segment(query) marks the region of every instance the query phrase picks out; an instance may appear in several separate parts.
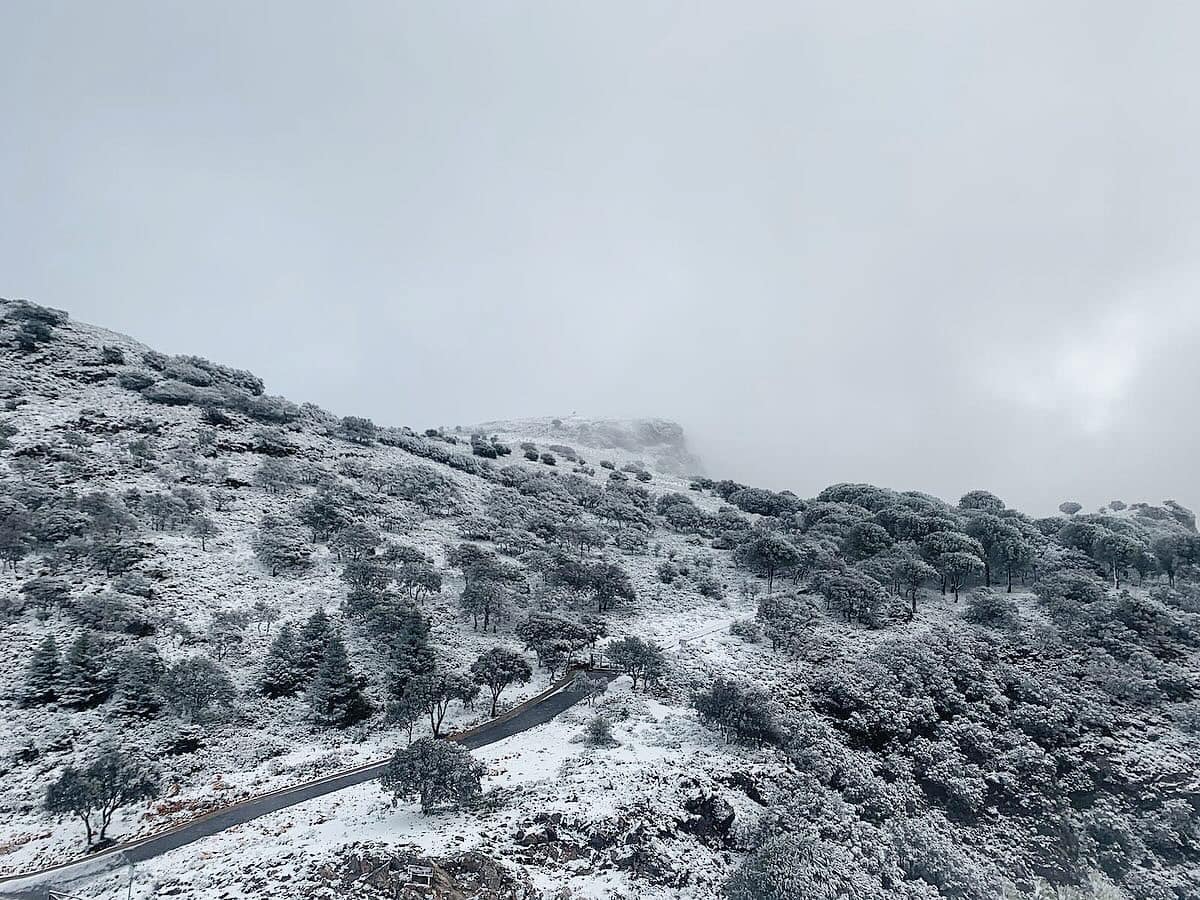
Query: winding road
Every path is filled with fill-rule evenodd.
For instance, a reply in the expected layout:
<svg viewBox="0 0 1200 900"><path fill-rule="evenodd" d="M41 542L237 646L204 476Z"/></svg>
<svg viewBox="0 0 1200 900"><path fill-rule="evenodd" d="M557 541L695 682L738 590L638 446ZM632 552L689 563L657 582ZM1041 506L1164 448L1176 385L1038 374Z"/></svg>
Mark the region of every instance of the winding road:
<svg viewBox="0 0 1200 900"><path fill-rule="evenodd" d="M52 890L59 891L73 883L122 866L147 860L195 841L262 816L378 777L388 765L387 759L287 788L246 799L161 832L114 845L98 853L34 872L0 878L0 897L24 900L46 900ZM541 693L519 704L505 713L478 726L445 737L470 749L477 749L545 723L588 695L572 688L580 674L587 674L608 684L621 673L611 670L571 671Z"/></svg>

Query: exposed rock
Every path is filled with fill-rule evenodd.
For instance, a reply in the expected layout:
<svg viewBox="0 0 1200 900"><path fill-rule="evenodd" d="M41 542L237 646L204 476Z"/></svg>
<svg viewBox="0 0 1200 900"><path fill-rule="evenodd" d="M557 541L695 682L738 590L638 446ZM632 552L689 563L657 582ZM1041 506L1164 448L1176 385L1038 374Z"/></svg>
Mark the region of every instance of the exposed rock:
<svg viewBox="0 0 1200 900"><path fill-rule="evenodd" d="M724 844L728 842L730 832L735 819L735 810L724 798L711 794L701 793L688 798L684 803L684 807L692 816L679 822L681 830L694 835L709 844Z"/></svg>

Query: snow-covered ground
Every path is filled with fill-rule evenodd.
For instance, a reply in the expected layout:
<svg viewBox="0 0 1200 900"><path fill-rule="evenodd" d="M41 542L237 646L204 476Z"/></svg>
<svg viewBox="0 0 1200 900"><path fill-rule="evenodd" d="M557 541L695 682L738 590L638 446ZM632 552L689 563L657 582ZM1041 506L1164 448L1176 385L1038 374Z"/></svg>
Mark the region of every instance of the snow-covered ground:
<svg viewBox="0 0 1200 900"><path fill-rule="evenodd" d="M363 784L274 813L149 861L70 888L81 897L109 897L132 886L131 896L257 897L265 880L276 898L324 897L319 870L352 845L418 845L432 857L474 849L523 869L548 897L565 888L587 898L710 898L731 861L728 852L708 849L687 838L651 841L664 866L674 871L681 883L666 885L634 880L612 860L617 854L605 849L562 861L537 853L541 845L529 839L552 820L563 837L577 828L631 834L639 827L688 818L682 802L702 789L721 790L715 779L736 768L760 764L751 751L731 751L697 723L691 711L662 704L630 690L628 678L621 678L594 705L580 704L549 723L484 748L475 754L487 765L484 800L472 809L423 815L413 803L394 805L377 783ZM584 725L591 716L602 713L612 720L619 747L592 749L583 742ZM738 818L750 823L762 807L735 791Z"/></svg>
<svg viewBox="0 0 1200 900"><path fill-rule="evenodd" d="M70 858L82 851L82 830L74 820L54 821L40 808L46 787L65 763L87 759L100 746L118 744L160 760L170 782L159 800L119 812L109 833L122 838L149 833L230 802L386 757L408 738L377 718L343 732L309 724L302 698L269 700L253 695L253 683L275 630L251 624L243 646L221 660L244 695L234 714L206 725L202 750L172 758L163 753L185 724L169 718L148 723L114 716L109 706L74 712L53 706L21 707L15 702L30 651L49 633L65 649L79 629L68 617L56 613L43 622L28 614L5 623L0 636L0 753L6 768L0 804L0 874L23 872ZM203 424L196 407L153 404L96 373L102 346L119 348L134 365L148 349L123 336L71 321L56 328L56 337L32 356L0 355L0 389L22 400L1 416L17 427L14 447L63 446L65 432L83 434L69 487L78 492L164 491L177 482ZM144 524L136 537L153 548L142 568L154 585L153 613L174 626L144 639L169 662L207 650L201 639L215 610L245 609L260 600L279 607L281 620L301 621L319 607L336 616L345 592L338 560L318 545L313 568L299 575L271 577L251 554L251 539L264 512L282 512L312 487L276 497L250 484L263 457L251 448L259 425L249 422L220 429L217 455L202 459L206 466L225 465L236 486L228 509L207 511L218 529L205 548L185 530L154 531ZM485 751L495 770L490 786L517 793L494 818L498 825L550 806L562 784L579 784L578 814L607 807L600 796L583 786L590 778L609 786L608 809L657 767L681 766L679 753L666 750L663 735L682 729L692 743L706 738L686 713L627 698L640 715L617 727L624 744L616 751L584 751L570 740L586 710ZM608 617L611 637L634 634L657 640L684 669L710 650L741 644L726 633L732 619L753 615L754 605L735 591L743 576L734 572L727 553L713 551L684 536L659 529L645 554L606 551L629 571L640 598L635 608L617 610ZM460 541L461 517L479 510L492 486L481 479L389 446L356 447L309 424L287 430L297 458L333 470L348 457L379 466L428 465L455 481L464 501L460 516L433 518L411 504L393 500L381 520L384 537L418 548L432 557L444 573L444 591L424 602L436 648L451 665L465 668L480 651L498 644L522 650L509 621L494 635L474 631L456 607L462 576L444 563L447 549ZM402 810L381 818L379 788L366 785L176 852L162 862L163 872L187 869L214 885L222 882L221 870L206 863L248 843L268 854L266 836L277 830L295 861L298 847L331 848L339 841L389 838L420 843L432 839L427 821ZM667 558L703 561L724 587L722 598L704 597L684 579L668 586L657 578L656 567ZM558 428L541 420L496 429L515 451L502 462L546 472L544 464L523 460L518 444L527 439L548 447ZM144 469L132 464L126 448L144 419L156 421L155 463ZM604 484L603 457L619 467L646 457L637 447L602 449L576 447ZM0 589L15 598L21 584L44 571L32 556L0 576ZM356 628L345 631L354 665L372 676L376 651ZM75 595L84 597L111 589L112 580L82 567L71 572ZM530 682L504 691L502 709L544 689L550 676L539 670ZM446 728L468 727L486 717L485 702L470 710L452 704ZM652 492L688 491L688 479L680 474L653 470ZM475 813L450 818L465 836ZM693 493L698 506L716 510L716 499ZM203 472L185 481L209 491ZM686 684L679 684L672 700L686 703ZM678 462L679 446L661 451ZM562 458L556 471L570 472L571 462ZM15 474L9 455L0 466ZM687 759L689 772L703 756Z"/></svg>

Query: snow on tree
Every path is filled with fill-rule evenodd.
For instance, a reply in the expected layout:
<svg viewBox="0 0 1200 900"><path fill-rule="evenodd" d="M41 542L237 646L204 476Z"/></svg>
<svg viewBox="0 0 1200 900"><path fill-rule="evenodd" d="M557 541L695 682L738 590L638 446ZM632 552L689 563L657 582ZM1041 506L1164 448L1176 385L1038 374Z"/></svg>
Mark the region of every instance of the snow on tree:
<svg viewBox="0 0 1200 900"><path fill-rule="evenodd" d="M481 779L487 768L473 758L469 750L456 743L435 738L422 738L397 751L380 778L381 787L393 794L395 801L418 797L422 812L428 813L439 807L456 807L476 799L481 793Z"/></svg>
<svg viewBox="0 0 1200 900"><path fill-rule="evenodd" d="M192 535L200 539L202 552L207 550L207 540L219 533L219 528L209 516L199 515L192 518L190 529Z"/></svg>
<svg viewBox="0 0 1200 900"><path fill-rule="evenodd" d="M236 698L236 691L226 671L211 659L200 654L176 662L167 669L162 680L162 689L169 705L188 721L195 721L215 706L230 707Z"/></svg>
<svg viewBox="0 0 1200 900"><path fill-rule="evenodd" d="M166 703L162 691L162 679L166 670L165 664L153 645L148 644L133 649L121 655L117 663L117 677L114 692L114 708L119 714L137 718L150 719L158 716Z"/></svg>
<svg viewBox="0 0 1200 900"><path fill-rule="evenodd" d="M70 606L71 586L66 579L55 576L40 576L24 582L20 590L25 599L26 603L43 615L49 612L54 607L64 608Z"/></svg>
<svg viewBox="0 0 1200 900"><path fill-rule="evenodd" d="M962 496L958 505L959 509L965 511L977 511L995 514L1001 512L1006 508L1004 502L994 494L985 490L973 490Z"/></svg>
<svg viewBox="0 0 1200 900"><path fill-rule="evenodd" d="M878 887L878 881L867 874L849 850L810 831L783 833L769 837L755 853L745 859L725 886L724 895L728 900L782 900L852 898L856 900L883 900L883 894Z"/></svg>
<svg viewBox="0 0 1200 900"><path fill-rule="evenodd" d="M317 608L301 627L296 642L302 670L312 674L320 666L325 657L327 646L333 636L333 629L329 617L322 608Z"/></svg>
<svg viewBox="0 0 1200 900"><path fill-rule="evenodd" d="M243 610L217 610L212 615L207 633L207 640L216 658L221 661L232 652L241 648L245 639L245 631L249 621L249 614Z"/></svg>
<svg viewBox="0 0 1200 900"><path fill-rule="evenodd" d="M20 693L20 699L23 706L32 706L52 702L58 698L60 661L59 649L53 635L47 635L33 651L25 671L23 686Z"/></svg>
<svg viewBox="0 0 1200 900"><path fill-rule="evenodd" d="M114 814L119 808L159 796L159 777L156 771L132 757L117 750L106 750L95 760L82 769L69 765L48 788L44 804L47 811L57 815L73 815L85 825L88 846L93 845L93 839L103 841Z"/></svg>
<svg viewBox="0 0 1200 900"><path fill-rule="evenodd" d="M827 611L844 617L846 624L855 621L869 625L875 624L877 611L888 598L887 589L872 577L854 568L838 572L821 573L814 585L825 600Z"/></svg>
<svg viewBox="0 0 1200 900"><path fill-rule="evenodd" d="M59 702L68 708L83 709L93 707L104 701L111 694L112 684L111 677L107 667L106 651L90 630L84 629L77 636L64 655L59 682Z"/></svg>
<svg viewBox="0 0 1200 900"><path fill-rule="evenodd" d="M302 525L290 516L264 514L260 522L259 529L252 541L252 548L257 558L274 576L286 571L298 571L308 568L311 563L312 550Z"/></svg>
<svg viewBox="0 0 1200 900"><path fill-rule="evenodd" d="M432 733L435 738L440 735L440 728L451 702L458 701L465 704L472 701L478 694L478 687L469 677L456 672L448 672L442 669L435 669L416 679L412 687L414 693L422 698L428 715Z"/></svg>
<svg viewBox="0 0 1200 900"><path fill-rule="evenodd" d="M565 618L544 613L532 613L519 623L514 632L536 656L539 665L549 671L551 677L568 663L573 653L593 644L592 631L584 624Z"/></svg>
<svg viewBox="0 0 1200 900"><path fill-rule="evenodd" d="M312 670L306 667L301 657L300 648L293 626L286 621L279 629L265 656L258 681L258 690L265 696L274 698L293 695L305 686L311 676Z"/></svg>
<svg viewBox="0 0 1200 900"><path fill-rule="evenodd" d="M480 655L471 666L471 676L476 683L487 687L491 694L490 716L495 717L497 713L498 698L504 689L514 683L526 684L532 676L532 670L524 657L506 648L500 647L493 647Z"/></svg>
<svg viewBox="0 0 1200 900"><path fill-rule="evenodd" d="M753 746L762 746L779 742L781 735L770 711L770 701L765 691L751 687L742 687L728 678L718 678L706 689L696 694L692 702L701 720L716 727L731 739Z"/></svg>
<svg viewBox="0 0 1200 900"><path fill-rule="evenodd" d="M653 642L633 636L628 636L611 642L604 648L608 659L618 668L631 677L633 689L636 689L639 679L647 685L654 683L666 670L666 658L661 648Z"/></svg>
<svg viewBox="0 0 1200 900"><path fill-rule="evenodd" d="M362 446L368 446L374 443L377 428L371 419L354 416L346 416L341 419L339 427L339 434L349 442Z"/></svg>
<svg viewBox="0 0 1200 900"><path fill-rule="evenodd" d="M595 748L609 748L618 746L619 742L613 733L611 723L603 714L597 714L588 721L584 733L584 740L587 746Z"/></svg>
<svg viewBox="0 0 1200 900"><path fill-rule="evenodd" d="M908 591L911 603L910 613L915 615L917 610L917 592L925 582L937 576L937 572L931 565L916 557L906 554L892 564L892 576L902 589Z"/></svg>
<svg viewBox="0 0 1200 900"><path fill-rule="evenodd" d="M356 723L370 715L373 709L372 705L362 693L367 679L351 668L345 644L341 636L335 633L326 642L324 656L307 691L306 700L312 712L314 721L321 725L342 728Z"/></svg>
<svg viewBox="0 0 1200 900"><path fill-rule="evenodd" d="M299 474L295 464L290 459L273 457L263 457L253 477L254 484L271 494L276 495L290 492L296 485L299 480Z"/></svg>
<svg viewBox="0 0 1200 900"><path fill-rule="evenodd" d="M774 579L776 574L800 562L801 556L797 547L783 535L764 529L758 529L750 535L746 541L736 548L734 557L738 564L766 577L768 581L768 593L772 592Z"/></svg>

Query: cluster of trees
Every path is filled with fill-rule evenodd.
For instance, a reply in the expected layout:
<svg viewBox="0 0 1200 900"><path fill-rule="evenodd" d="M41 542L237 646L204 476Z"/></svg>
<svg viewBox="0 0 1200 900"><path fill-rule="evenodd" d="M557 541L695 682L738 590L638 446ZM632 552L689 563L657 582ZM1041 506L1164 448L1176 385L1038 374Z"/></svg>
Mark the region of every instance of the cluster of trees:
<svg viewBox="0 0 1200 900"><path fill-rule="evenodd" d="M4 300L3 315L0 319L10 332L9 336L12 343L26 353L35 352L40 346L54 339L54 329L66 323L69 317L66 312L46 307L24 300Z"/></svg>
<svg viewBox="0 0 1200 900"><path fill-rule="evenodd" d="M929 584L958 599L962 591L974 585L1000 585L1010 594L1017 583L1029 584L1043 567L1072 552L1119 587L1133 572L1143 579L1161 574L1173 586L1178 575L1195 571L1200 564L1200 537L1186 527L1189 513L1139 504L1133 517L1104 513L1035 519L1008 507L990 491L969 491L955 507L920 492L898 492L863 484L835 484L810 501L700 478L692 487L740 500L739 507L759 516L753 521L725 506L716 514L703 513L688 495L664 494L657 499L656 512L669 528L717 535L712 546L732 550L736 564L766 579L768 595L782 578L823 597L827 611L849 621L875 626L916 615L920 590ZM787 606L766 610L776 631ZM892 598L908 598L906 612Z"/></svg>
<svg viewBox="0 0 1200 900"><path fill-rule="evenodd" d="M735 740L776 743L796 767L783 793L789 800L767 818L759 846L727 884L727 897L759 899L819 895L834 883L856 898L951 896L984 899L1002 895L1006 880L1043 878L1057 885L1074 884L1097 869L1139 900L1189 896L1199 858L1200 824L1188 793L1188 758L1159 748L1163 728L1192 729L1190 710L1200 688L1194 673L1200 647L1200 604L1195 586L1160 582L1148 591L1117 590L1105 560L1054 539L1041 551L1033 590L1051 626L1024 628L1021 611L1000 584L971 593L965 619L978 627L942 626L836 657L815 673L806 696L764 698L728 682L717 682L694 699L701 717ZM797 635L782 622L814 615L810 597L789 591L762 598L760 616L785 645ZM983 547L990 544L968 499L958 510ZM787 705L768 730L761 712L781 703ZM995 506L985 514L1007 519Z"/></svg>
<svg viewBox="0 0 1200 900"><path fill-rule="evenodd" d="M228 673L208 656L195 655L167 664L151 644L141 644L119 653L89 630L82 630L62 653L53 636L49 634L35 649L28 660L19 697L23 705L32 706L54 703L69 709L89 709L112 699L114 712L122 716L151 719L169 710L189 721L201 718L216 708L228 708L236 700L236 692Z"/></svg>
<svg viewBox="0 0 1200 900"><path fill-rule="evenodd" d="M771 711L772 703L764 689L740 685L728 678L717 678L710 686L693 697L692 704L702 721L716 728L732 740L755 747L777 744L781 739L780 730Z"/></svg>
<svg viewBox="0 0 1200 900"><path fill-rule="evenodd" d="M522 640L525 647L534 653L539 666L547 671L551 680L571 665L575 654L588 647L595 648L597 640L608 632L604 620L594 617L586 617L579 620L546 613L531 613L515 627L515 635Z"/></svg>
<svg viewBox="0 0 1200 900"><path fill-rule="evenodd" d="M609 643L604 650L610 663L631 677L633 689L636 689L640 679L646 686L655 684L665 674L667 667L666 658L661 647L655 643L635 636L628 636Z"/></svg>
<svg viewBox="0 0 1200 900"><path fill-rule="evenodd" d="M300 626L285 621L280 627L263 660L257 686L262 695L274 698L292 696L303 692L313 720L319 725L331 727L346 727L366 719L374 710L374 705L366 696L367 679L352 667L343 637L322 609L318 609Z"/></svg>
<svg viewBox="0 0 1200 900"><path fill-rule="evenodd" d="M512 454L511 448L499 441L495 434L489 438L479 433L470 435L470 444L473 455L487 459L494 459Z"/></svg>
<svg viewBox="0 0 1200 900"><path fill-rule="evenodd" d="M169 356L153 351L142 354L142 367L126 366L116 373L117 381L126 389L138 392L149 402L173 406L191 405L202 409L206 423L216 426L227 426L233 424L232 414L240 414L256 421L271 424L283 424L295 421L301 416L300 408L281 397L265 395L263 381L249 372L220 365L196 356Z"/></svg>

